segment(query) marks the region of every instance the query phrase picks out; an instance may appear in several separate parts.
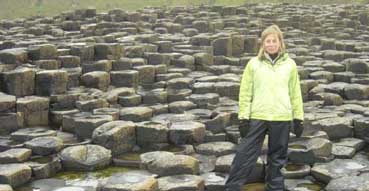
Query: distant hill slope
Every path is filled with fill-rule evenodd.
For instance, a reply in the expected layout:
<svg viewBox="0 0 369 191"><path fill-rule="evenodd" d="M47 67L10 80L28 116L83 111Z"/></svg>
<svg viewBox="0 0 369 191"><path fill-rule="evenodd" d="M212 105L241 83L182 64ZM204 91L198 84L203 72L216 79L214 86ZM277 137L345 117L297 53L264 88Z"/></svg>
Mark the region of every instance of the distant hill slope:
<svg viewBox="0 0 369 191"><path fill-rule="evenodd" d="M108 10L116 8L120 8L128 10L136 10L148 6L187 6L204 4L205 5L212 5L216 4L223 5L240 5L246 3L264 2L279 3L283 2L294 3L310 3L314 4L337 3L368 3L369 0L273 0L269 1L263 0L0 0L0 19L10 19L34 16L52 16L67 11L83 8L91 7L96 8L99 13Z"/></svg>

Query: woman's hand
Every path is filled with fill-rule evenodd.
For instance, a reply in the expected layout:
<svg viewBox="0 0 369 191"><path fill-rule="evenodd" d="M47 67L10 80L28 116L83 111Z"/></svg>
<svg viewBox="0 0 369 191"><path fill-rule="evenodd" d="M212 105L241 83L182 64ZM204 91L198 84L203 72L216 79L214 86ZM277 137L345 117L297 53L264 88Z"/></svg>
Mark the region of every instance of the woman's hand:
<svg viewBox="0 0 369 191"><path fill-rule="evenodd" d="M303 121L298 119L293 119L293 131L297 138L301 137L301 136L303 132L304 127L303 126Z"/></svg>
<svg viewBox="0 0 369 191"><path fill-rule="evenodd" d="M242 138L244 138L247 134L249 127L249 122L251 122L247 119L242 119L240 120L239 121L239 129L241 137Z"/></svg>

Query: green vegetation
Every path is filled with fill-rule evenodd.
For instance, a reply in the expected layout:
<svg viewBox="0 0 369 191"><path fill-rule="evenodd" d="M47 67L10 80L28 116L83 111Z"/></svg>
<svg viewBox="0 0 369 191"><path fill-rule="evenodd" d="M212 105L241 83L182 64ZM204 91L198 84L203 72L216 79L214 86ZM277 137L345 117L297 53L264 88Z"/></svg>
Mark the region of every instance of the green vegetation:
<svg viewBox="0 0 369 191"><path fill-rule="evenodd" d="M108 0L110 1L102 0L15 0L17 1L9 0L0 0L0 19L10 19L35 16L51 16L59 14L63 12L83 8L96 8L98 12L102 12L117 8L121 8L127 10L135 10L150 6L158 7L175 6L183 6L206 5L241 5L247 3L263 2L278 3L288 2L289 3L303 3L320 4L343 3L368 3L368 0L327 0L323 1L319 0L268 0L270 1L262 0L138 0L134 1L130 0Z"/></svg>

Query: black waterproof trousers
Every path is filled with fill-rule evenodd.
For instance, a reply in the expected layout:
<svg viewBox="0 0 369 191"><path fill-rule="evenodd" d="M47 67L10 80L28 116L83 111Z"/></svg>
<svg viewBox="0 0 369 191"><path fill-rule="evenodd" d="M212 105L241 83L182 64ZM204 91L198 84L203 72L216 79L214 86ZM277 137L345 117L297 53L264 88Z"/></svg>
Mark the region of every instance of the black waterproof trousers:
<svg viewBox="0 0 369 191"><path fill-rule="evenodd" d="M291 126L291 121L267 121L250 119L249 130L246 137L242 138L240 143L238 146L236 154L231 166L230 173L225 186L227 191L240 191L242 187L247 181L253 169L260 154L265 136L267 133L269 138L268 143L268 150L267 165L265 181L265 191L284 191L284 178L281 172L281 170L287 162L287 153L289 137L289 130Z"/></svg>

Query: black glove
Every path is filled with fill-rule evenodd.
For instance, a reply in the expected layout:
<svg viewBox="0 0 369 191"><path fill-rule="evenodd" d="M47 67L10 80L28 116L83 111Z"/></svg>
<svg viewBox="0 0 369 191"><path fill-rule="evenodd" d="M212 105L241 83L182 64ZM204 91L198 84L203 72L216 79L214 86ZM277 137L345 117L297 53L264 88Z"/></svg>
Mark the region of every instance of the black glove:
<svg viewBox="0 0 369 191"><path fill-rule="evenodd" d="M242 119L240 120L239 121L239 129L241 137L242 138L246 136L249 128L249 120L247 119Z"/></svg>
<svg viewBox="0 0 369 191"><path fill-rule="evenodd" d="M293 119L293 128L294 134L295 134L297 138L301 137L301 136L303 132L304 127L303 126L303 121L298 119Z"/></svg>

